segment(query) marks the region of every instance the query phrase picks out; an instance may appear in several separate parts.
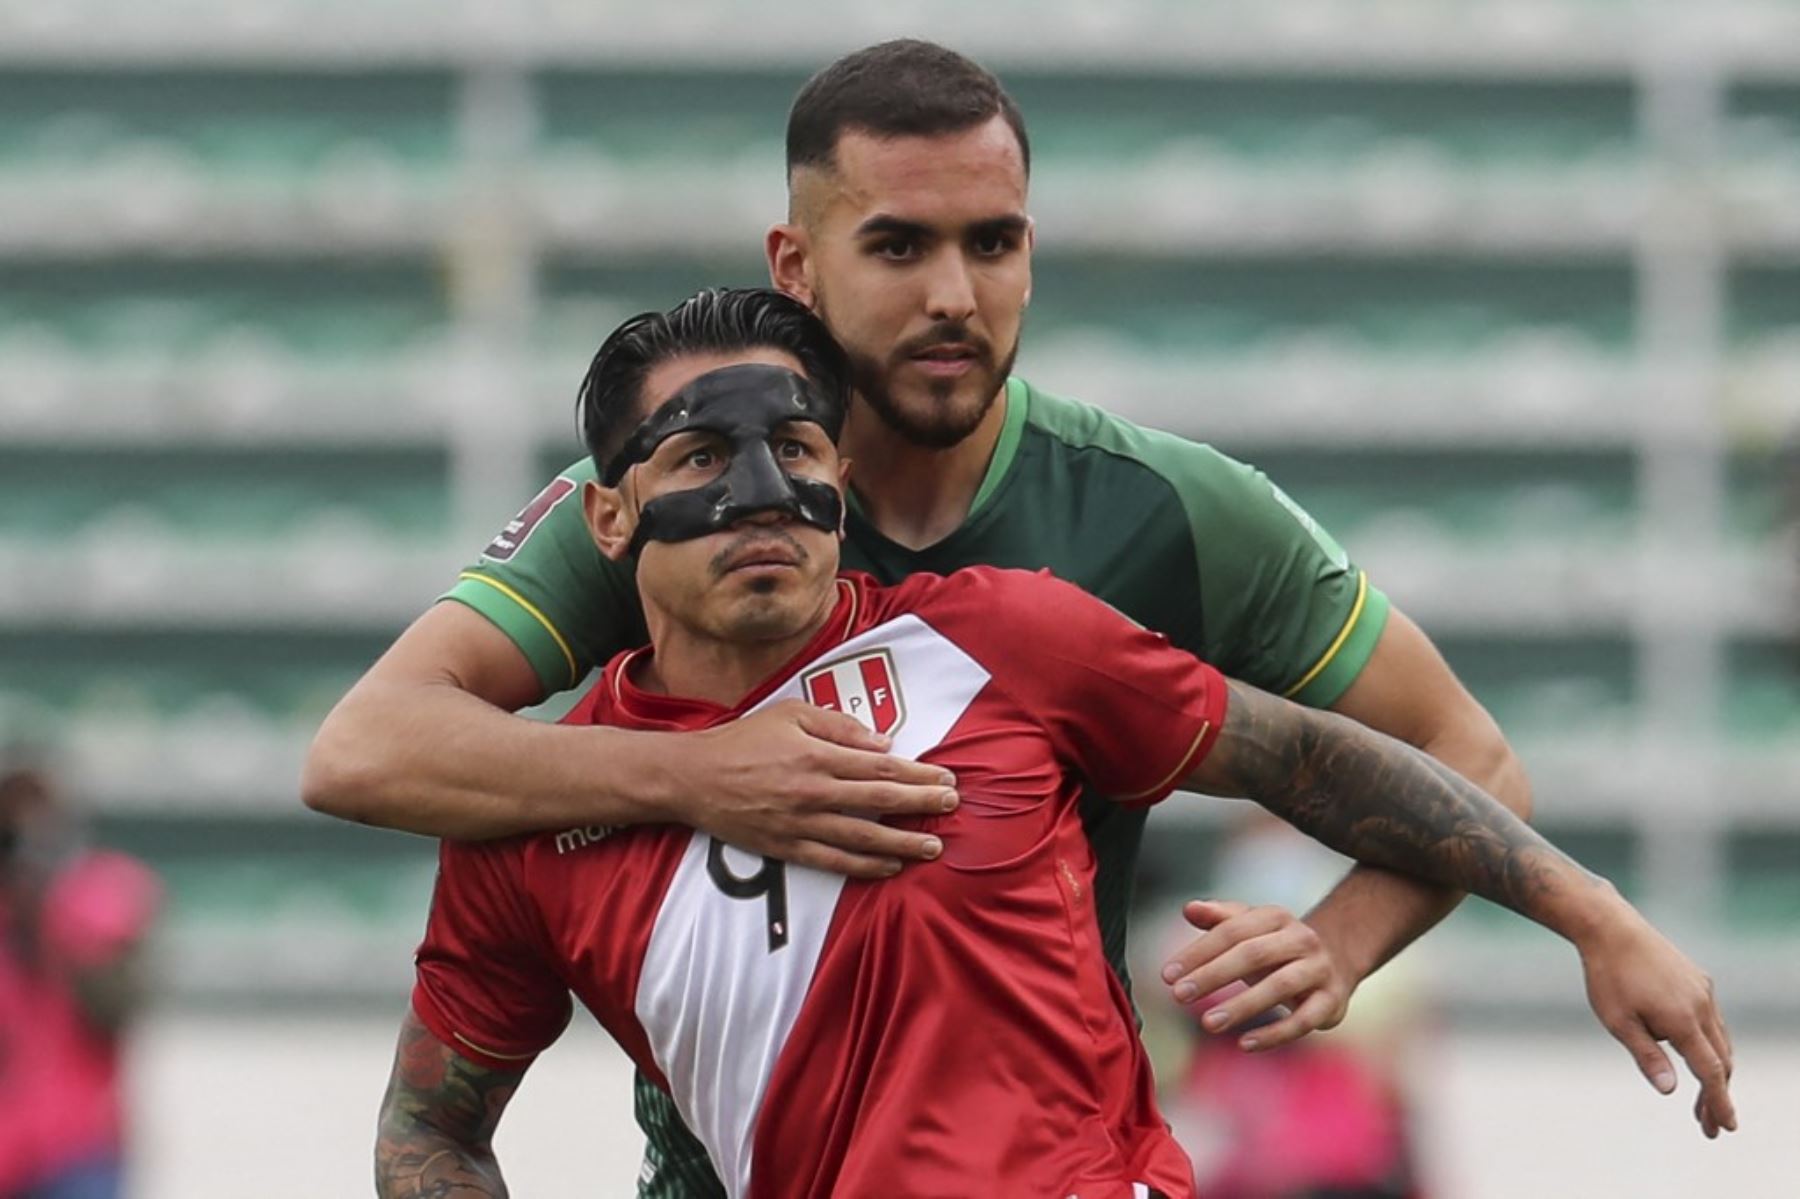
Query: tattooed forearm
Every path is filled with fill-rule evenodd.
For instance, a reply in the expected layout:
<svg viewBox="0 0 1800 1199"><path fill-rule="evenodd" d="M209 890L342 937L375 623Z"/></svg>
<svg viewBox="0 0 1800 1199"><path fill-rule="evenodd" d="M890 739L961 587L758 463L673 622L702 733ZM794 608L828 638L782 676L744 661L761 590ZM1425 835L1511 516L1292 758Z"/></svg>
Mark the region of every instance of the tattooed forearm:
<svg viewBox="0 0 1800 1199"><path fill-rule="evenodd" d="M402 1029L390 1083L382 1106L376 1155L377 1195L384 1199L502 1199L508 1194L491 1147L492 1134L523 1073L489 1070L464 1059L440 1041L409 1011Z"/></svg>
<svg viewBox="0 0 1800 1199"><path fill-rule="evenodd" d="M1248 796L1319 841L1351 857L1482 896L1556 928L1561 914L1551 901L1574 887L1604 887L1496 800L1424 752L1340 716L1301 707L1233 681L1229 716L1215 749L1189 782L1200 789Z"/></svg>

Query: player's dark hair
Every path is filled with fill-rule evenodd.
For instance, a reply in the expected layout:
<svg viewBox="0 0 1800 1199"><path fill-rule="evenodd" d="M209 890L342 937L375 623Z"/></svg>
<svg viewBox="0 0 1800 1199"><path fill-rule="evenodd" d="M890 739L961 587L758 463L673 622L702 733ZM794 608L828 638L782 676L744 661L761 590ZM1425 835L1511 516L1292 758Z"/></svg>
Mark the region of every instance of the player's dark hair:
<svg viewBox="0 0 1800 1199"><path fill-rule="evenodd" d="M1026 173L1030 171L1030 149L1022 113L996 77L971 59L937 44L917 39L900 39L878 44L840 58L814 75L799 92L790 111L786 139L786 158L789 175L802 166L831 167L839 140L847 130L862 130L879 137L932 136L962 132L1002 115L1018 140Z"/></svg>
<svg viewBox="0 0 1800 1199"><path fill-rule="evenodd" d="M641 421L642 386L649 372L663 362L688 354L774 348L794 355L808 379L839 409L838 428L851 391L848 358L820 319L795 299L772 289L704 289L665 312L645 312L626 320L606 339L592 359L578 392L577 409L581 437L601 472Z"/></svg>

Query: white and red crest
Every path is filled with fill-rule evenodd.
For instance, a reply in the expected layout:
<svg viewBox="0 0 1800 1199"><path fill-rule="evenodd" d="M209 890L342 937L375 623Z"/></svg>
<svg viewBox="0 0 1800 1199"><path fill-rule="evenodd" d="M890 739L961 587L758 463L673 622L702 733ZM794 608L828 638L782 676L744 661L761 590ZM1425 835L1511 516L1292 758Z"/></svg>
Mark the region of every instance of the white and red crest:
<svg viewBox="0 0 1800 1199"><path fill-rule="evenodd" d="M802 676L806 698L814 705L848 714L876 733L891 734L905 720L905 708L891 654L884 648L869 651L815 668Z"/></svg>

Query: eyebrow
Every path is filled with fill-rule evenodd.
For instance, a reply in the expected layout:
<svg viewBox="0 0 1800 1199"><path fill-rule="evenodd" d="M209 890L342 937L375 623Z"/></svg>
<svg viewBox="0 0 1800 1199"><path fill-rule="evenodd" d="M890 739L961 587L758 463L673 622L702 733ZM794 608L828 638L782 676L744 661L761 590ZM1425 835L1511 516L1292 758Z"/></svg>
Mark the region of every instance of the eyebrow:
<svg viewBox="0 0 1800 1199"><path fill-rule="evenodd" d="M829 433L816 420L796 418L782 421L775 429L774 433L785 433L791 436L795 433L808 431L815 432L818 436L826 441L831 441Z"/></svg>
<svg viewBox="0 0 1800 1199"><path fill-rule="evenodd" d="M854 232L857 237L865 237L881 235L911 238L924 238L932 236L936 231L929 225L884 213L877 213L862 221ZM998 234L1022 235L1028 227L1028 219L1022 214L1015 213L978 220L968 225L968 231L975 236Z"/></svg>

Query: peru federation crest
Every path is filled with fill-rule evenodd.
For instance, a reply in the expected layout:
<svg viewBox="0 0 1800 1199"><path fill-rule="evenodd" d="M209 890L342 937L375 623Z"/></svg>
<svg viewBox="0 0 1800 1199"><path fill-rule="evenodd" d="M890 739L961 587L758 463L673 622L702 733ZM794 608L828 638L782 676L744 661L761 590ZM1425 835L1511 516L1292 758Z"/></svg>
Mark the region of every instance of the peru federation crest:
<svg viewBox="0 0 1800 1199"><path fill-rule="evenodd" d="M892 734L905 719L905 707L890 652L882 647L812 669L801 677L807 700L817 706L847 714L875 732L883 735Z"/></svg>

